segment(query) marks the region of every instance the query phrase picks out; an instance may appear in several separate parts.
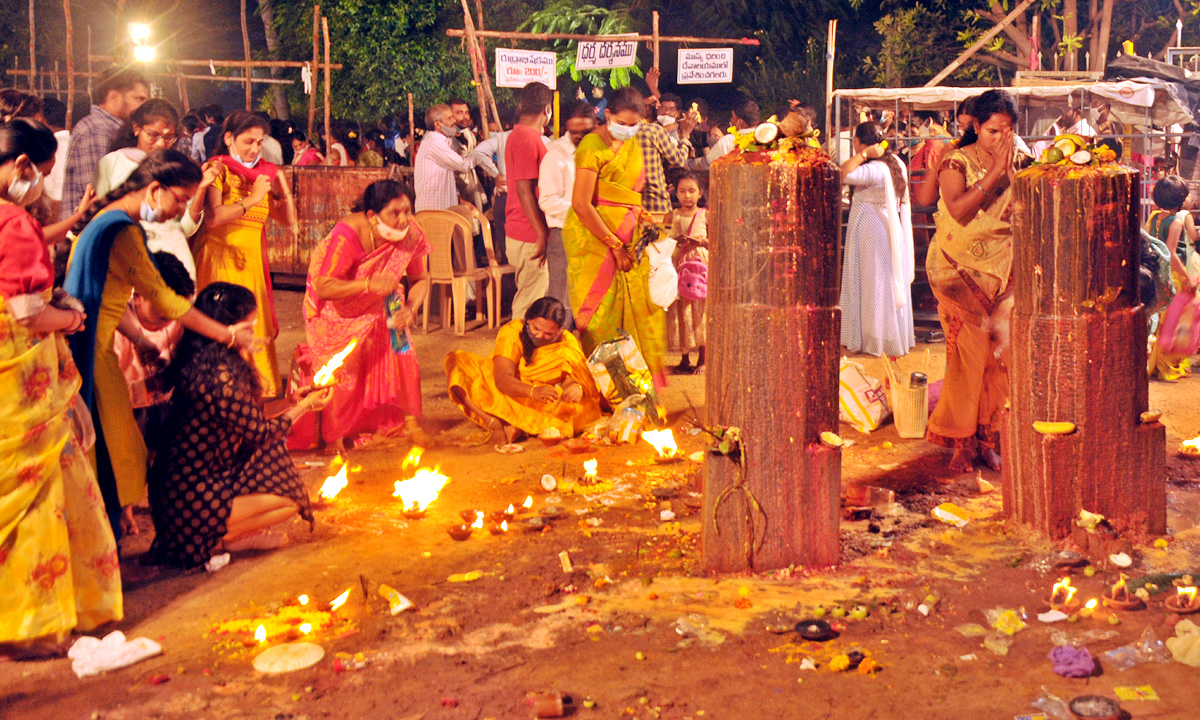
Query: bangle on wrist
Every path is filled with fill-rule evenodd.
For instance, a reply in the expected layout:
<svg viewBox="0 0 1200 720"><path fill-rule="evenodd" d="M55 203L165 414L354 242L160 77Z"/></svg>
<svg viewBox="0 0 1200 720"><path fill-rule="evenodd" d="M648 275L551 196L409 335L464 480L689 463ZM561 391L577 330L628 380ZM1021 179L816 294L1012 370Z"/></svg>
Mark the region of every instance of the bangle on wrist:
<svg viewBox="0 0 1200 720"><path fill-rule="evenodd" d="M367 293L371 293L371 279L372 279L369 275L366 279L366 291Z"/></svg>
<svg viewBox="0 0 1200 720"><path fill-rule="evenodd" d="M247 214L248 212L248 208L246 204L240 200L236 201L236 203L241 207L243 211L243 215Z"/></svg>
<svg viewBox="0 0 1200 720"><path fill-rule="evenodd" d="M224 344L229 348L233 348L237 342L236 335L235 331L231 328L226 327L230 334L228 341Z"/></svg>

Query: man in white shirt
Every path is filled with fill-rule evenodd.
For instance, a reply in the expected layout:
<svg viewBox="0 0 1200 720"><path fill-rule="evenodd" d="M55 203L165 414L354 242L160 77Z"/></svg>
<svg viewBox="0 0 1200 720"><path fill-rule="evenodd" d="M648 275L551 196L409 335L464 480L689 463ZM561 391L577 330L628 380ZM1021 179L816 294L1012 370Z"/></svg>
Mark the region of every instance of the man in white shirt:
<svg viewBox="0 0 1200 720"><path fill-rule="evenodd" d="M1054 136L1065 134L1073 134L1088 138L1094 137L1096 132L1084 117L1080 107L1068 107L1065 111L1046 133L1047 135ZM1037 142L1033 147L1033 157L1038 160L1044 151L1055 143L1052 138Z"/></svg>
<svg viewBox="0 0 1200 720"><path fill-rule="evenodd" d="M745 100L734 108L731 115L731 124L736 130L736 134L727 134L710 147L705 156L689 161L688 166L692 171L707 172L713 162L731 152L736 146L736 140L738 136L752 134L760 122L759 118L760 112L758 104L751 100Z"/></svg>
<svg viewBox="0 0 1200 720"><path fill-rule="evenodd" d="M594 130L596 124L595 109L588 103L580 103L572 108L565 122L566 134L550 143L548 152L539 166L538 203L545 215L549 230L546 248L547 263L550 277L547 296L560 300L567 308L567 322L565 328L571 330L574 326L571 311L567 273L567 260L562 235L562 229L571 204L575 173L575 150L584 137Z"/></svg>
<svg viewBox="0 0 1200 720"><path fill-rule="evenodd" d="M66 160L69 147L70 132L65 129L66 115L66 104L54 98L47 98L43 104L42 114L46 124L54 132L54 136L58 144L55 157L55 163L50 174L46 176L44 186L45 196L54 203L51 216L56 218L61 200L66 167Z"/></svg>
<svg viewBox="0 0 1200 720"><path fill-rule="evenodd" d="M417 152L414 170L415 201L415 211L432 210L447 210L458 203L458 194L455 183L455 174L475 169L476 161L474 156L463 157L451 147L451 139L459 134L461 128L455 123L450 106L443 104L430 106L426 114L426 132Z"/></svg>

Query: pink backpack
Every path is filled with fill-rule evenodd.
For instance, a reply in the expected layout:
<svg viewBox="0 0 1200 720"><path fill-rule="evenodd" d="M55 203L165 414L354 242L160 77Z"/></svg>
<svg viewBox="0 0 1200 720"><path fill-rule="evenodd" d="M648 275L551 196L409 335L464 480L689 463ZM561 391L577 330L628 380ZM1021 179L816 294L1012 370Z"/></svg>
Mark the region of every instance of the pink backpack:
<svg viewBox="0 0 1200 720"><path fill-rule="evenodd" d="M689 260L680 264L677 269L678 275L678 281L679 297L688 301L704 300L707 295L707 265L700 260Z"/></svg>

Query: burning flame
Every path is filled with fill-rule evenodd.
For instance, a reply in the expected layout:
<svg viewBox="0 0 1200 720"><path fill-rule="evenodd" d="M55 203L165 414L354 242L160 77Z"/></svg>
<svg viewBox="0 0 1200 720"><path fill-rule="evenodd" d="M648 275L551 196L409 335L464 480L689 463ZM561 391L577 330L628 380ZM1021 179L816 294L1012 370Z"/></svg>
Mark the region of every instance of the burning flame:
<svg viewBox="0 0 1200 720"><path fill-rule="evenodd" d="M528 495L522 506L523 508L528 509L532 507L533 503L533 498Z"/></svg>
<svg viewBox="0 0 1200 720"><path fill-rule="evenodd" d="M514 514L515 510L514 505L510 503L505 512L510 515Z"/></svg>
<svg viewBox="0 0 1200 720"><path fill-rule="evenodd" d="M1098 600L1094 598L1085 603L1085 607L1090 610L1094 610L1098 605Z"/></svg>
<svg viewBox="0 0 1200 720"><path fill-rule="evenodd" d="M322 485L318 493L319 497L329 500L334 499L347 484L348 465L343 465L340 470L336 475L328 477Z"/></svg>
<svg viewBox="0 0 1200 720"><path fill-rule="evenodd" d="M254 636L256 641L261 643L266 641L267 637L266 631L264 625L259 625L255 632Z"/></svg>
<svg viewBox="0 0 1200 720"><path fill-rule="evenodd" d="M476 518L475 522L470 526L473 528L480 529L484 527L484 520L485 514L481 511L476 511Z"/></svg>
<svg viewBox="0 0 1200 720"><path fill-rule="evenodd" d="M659 457L667 458L672 457L676 454L678 449L672 431L669 429L658 431L647 431L642 434L643 439L645 440L655 448Z"/></svg>
<svg viewBox="0 0 1200 720"><path fill-rule="evenodd" d="M507 521L502 521L500 525L500 527L503 532L507 532L508 528ZM1194 592L1194 587L1193 590Z"/></svg>
<svg viewBox="0 0 1200 720"><path fill-rule="evenodd" d="M410 468L419 466L424 450L424 449L418 446L414 446L409 452L402 462L402 469L406 470Z"/></svg>
<svg viewBox="0 0 1200 720"><path fill-rule="evenodd" d="M589 478L595 478L597 473L598 461L594 458L584 462L585 476Z"/></svg>
<svg viewBox="0 0 1200 720"><path fill-rule="evenodd" d="M1052 603L1058 602L1062 604L1066 604L1070 602L1077 590L1071 583L1070 577L1065 577L1053 586L1050 602Z"/></svg>
<svg viewBox="0 0 1200 720"><path fill-rule="evenodd" d="M438 469L420 468L413 477L407 480L394 482L395 489L392 496L400 498L405 508L414 508L423 511L437 498L440 491L447 483L449 478L441 474Z"/></svg>
<svg viewBox="0 0 1200 720"><path fill-rule="evenodd" d="M330 603L330 612L335 611L347 601L350 593L350 589L349 588Z"/></svg>
<svg viewBox="0 0 1200 720"><path fill-rule="evenodd" d="M341 367L346 357L356 346L358 340L351 340L351 342L342 350L333 356L314 376L313 381L314 387L322 388L332 384L334 372Z"/></svg>
<svg viewBox="0 0 1200 720"><path fill-rule="evenodd" d="M303 594L298 597L298 603L303 606L303 605L307 605L309 601L309 597Z"/></svg>
<svg viewBox="0 0 1200 720"><path fill-rule="evenodd" d="M304 623L299 626L300 632L304 634L310 633L312 629L311 623Z"/></svg>
<svg viewBox="0 0 1200 720"><path fill-rule="evenodd" d="M1187 455L1200 455L1200 436L1183 442L1180 447L1180 452Z"/></svg>
<svg viewBox="0 0 1200 720"><path fill-rule="evenodd" d="M1191 587L1179 587L1177 590L1177 600L1181 607L1190 607L1194 601L1197 593L1197 588L1193 586Z"/></svg>

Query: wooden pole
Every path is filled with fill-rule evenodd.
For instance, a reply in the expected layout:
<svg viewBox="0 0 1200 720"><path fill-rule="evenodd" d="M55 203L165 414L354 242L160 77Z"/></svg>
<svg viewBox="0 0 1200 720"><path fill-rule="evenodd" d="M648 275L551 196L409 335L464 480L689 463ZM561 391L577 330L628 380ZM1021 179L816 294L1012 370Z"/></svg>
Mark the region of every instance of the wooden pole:
<svg viewBox="0 0 1200 720"><path fill-rule="evenodd" d="M182 66L178 62L179 51L177 42L174 35L171 39L172 45L172 54L176 60L174 65L177 85L180 96L180 100L185 114L190 111L190 100L188 95L187 84Z"/></svg>
<svg viewBox="0 0 1200 720"><path fill-rule="evenodd" d="M324 70L324 128L326 155L328 157L333 141L331 126L331 86L329 62L330 58L330 46L328 22L327 17L321 17L321 22L324 50L325 65Z"/></svg>
<svg viewBox="0 0 1200 720"><path fill-rule="evenodd" d="M248 62L243 60L195 60L179 59L178 64L188 67L202 67L207 68L211 66L219 68L303 68L308 62L292 61L253 60ZM114 62L113 56L105 55L91 55L91 60L101 62ZM343 63L330 63L331 69L337 70L343 69ZM314 70L321 70L325 66L319 60L315 62Z"/></svg>
<svg viewBox="0 0 1200 720"><path fill-rule="evenodd" d="M660 45L659 22L659 11L654 11L652 15L652 33L653 67L657 70L660 66Z"/></svg>
<svg viewBox="0 0 1200 720"><path fill-rule="evenodd" d="M827 138L833 138L835 142L840 128L832 128L831 123L831 115L834 101L833 92L836 49L836 35L838 19L829 20L827 35L826 70L825 132Z"/></svg>
<svg viewBox="0 0 1200 720"><path fill-rule="evenodd" d="M316 95L319 82L319 53L318 36L320 16L320 5L313 5L313 59L310 67L311 77L311 91L309 95L308 130L308 140L312 143L316 108Z"/></svg>
<svg viewBox="0 0 1200 720"><path fill-rule="evenodd" d="M87 99L87 103L90 107L92 100L92 96L93 88L91 80L93 76L92 55L92 38L93 32L91 24L87 25L87 44L88 58L87 63L88 81L86 89Z"/></svg>
<svg viewBox="0 0 1200 720"><path fill-rule="evenodd" d="M487 31L480 30L475 32L478 37L513 40L578 40L591 41L603 39L603 36L562 33L542 33ZM659 42L682 43L713 43L757 46L761 43L755 38L711 38L688 36L658 36ZM621 35L621 41L651 42L656 38L652 35ZM447 36L461 38L467 36L467 31L451 28L446 30Z"/></svg>
<svg viewBox="0 0 1200 720"><path fill-rule="evenodd" d="M1116 550L1089 547L1098 539L1075 526L1081 509L1102 514L1121 537L1139 544L1166 533L1165 427L1156 420L1144 421L1139 416L1149 408L1146 362L1147 323L1138 294L1140 176L1136 170L1114 167L1072 169L1048 166L1021 173L1014 182L1012 356L1008 364L1010 410L1002 420L1003 501L1006 514L1056 540L1071 536L1093 557L1102 549L1104 557ZM1043 436L1033 429L1037 421L1074 423L1073 433Z"/></svg>
<svg viewBox="0 0 1200 720"><path fill-rule="evenodd" d="M31 92L37 95L36 84L37 65L36 58L35 25L35 5L34 0L29 0L28 4L29 46L30 68L29 80Z"/></svg>
<svg viewBox="0 0 1200 720"><path fill-rule="evenodd" d="M65 44L67 79L66 128L71 129L73 122L73 106L75 94L75 72L73 48L73 23L70 4L70 0L63 0L63 5L66 27Z"/></svg>
<svg viewBox="0 0 1200 720"><path fill-rule="evenodd" d="M961 66L967 60L982 48L1026 10L1033 0L1024 0L1016 7L997 25L983 35L933 78L924 87L932 87L937 85Z"/></svg>
<svg viewBox="0 0 1200 720"><path fill-rule="evenodd" d="M144 73L150 78L156 78L175 79L181 77L187 80L194 80L216 82L225 82L244 83L248 82L260 84L293 84L294 80L282 79L253 77L248 79L243 76L227 76L178 74L169 72L161 73ZM28 77L29 71L25 69L10 69L6 71L8 75L16 77ZM39 77L45 78L57 75L65 77L67 72L41 71ZM99 77L101 73L91 72L75 72L76 77L94 78Z"/></svg>
<svg viewBox="0 0 1200 720"><path fill-rule="evenodd" d="M408 151L410 166L415 167L415 147L416 143L414 103L413 94L407 92L408 108L408 116L409 138L407 151Z"/></svg>
<svg viewBox="0 0 1200 720"><path fill-rule="evenodd" d="M240 0L240 18L243 46L245 60L248 64L251 60L247 18L246 13L246 0ZM252 102L252 85L249 81L252 75L252 70L248 65L245 70L247 81L245 84L245 108L247 111L251 110Z"/></svg>
<svg viewBox="0 0 1200 720"><path fill-rule="evenodd" d="M838 279L840 184L838 168L826 160L819 162L753 164L727 159L711 167L709 230L711 240L708 304L708 366L706 377L706 425L740 429L742 461L707 453L702 520L703 565L716 572L761 571L793 565L828 566L838 563L841 449L821 444L821 432L837 432L840 316Z"/></svg>
<svg viewBox="0 0 1200 720"><path fill-rule="evenodd" d="M553 118L554 122L553 131L553 135L554 139L558 139L561 134L561 98L559 90L555 90L553 96Z"/></svg>
<svg viewBox="0 0 1200 720"><path fill-rule="evenodd" d="M464 14L464 20L467 34L466 41L476 87L481 120L481 137L485 140L490 137L487 100L490 92L490 79L487 75L486 64L483 59L482 52L478 39L475 35L474 23L466 0L461 0L461 4ZM497 111L496 116L499 121L499 115Z"/></svg>

